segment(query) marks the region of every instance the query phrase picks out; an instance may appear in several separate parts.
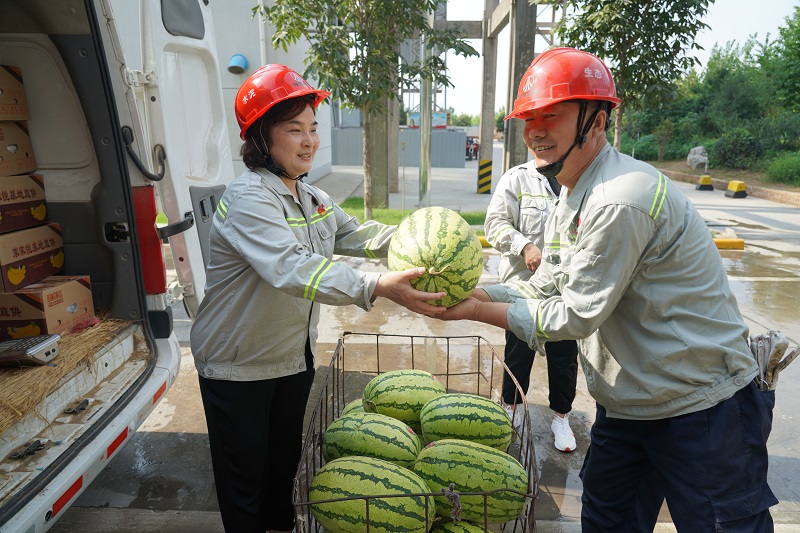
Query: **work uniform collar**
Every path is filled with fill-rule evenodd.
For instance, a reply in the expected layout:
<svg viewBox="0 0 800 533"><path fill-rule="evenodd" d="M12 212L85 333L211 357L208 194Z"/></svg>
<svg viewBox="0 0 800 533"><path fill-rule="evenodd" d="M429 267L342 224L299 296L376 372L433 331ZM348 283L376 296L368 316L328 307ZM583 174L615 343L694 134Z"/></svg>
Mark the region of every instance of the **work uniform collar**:
<svg viewBox="0 0 800 533"><path fill-rule="evenodd" d="M606 144L600 151L578 180L575 187L566 198L566 201L562 200L558 202L555 213L557 224L557 230L559 234L575 234L580 224L580 212L586 198L594 187L597 176L597 170L601 162L613 148L610 144Z"/></svg>

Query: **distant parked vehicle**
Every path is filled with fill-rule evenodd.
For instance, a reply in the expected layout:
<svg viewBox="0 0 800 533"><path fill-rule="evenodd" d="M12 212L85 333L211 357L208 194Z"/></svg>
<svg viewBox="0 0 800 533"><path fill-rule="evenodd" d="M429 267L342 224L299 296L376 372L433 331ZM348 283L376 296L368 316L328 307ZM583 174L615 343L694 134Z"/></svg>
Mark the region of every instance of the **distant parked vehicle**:
<svg viewBox="0 0 800 533"><path fill-rule="evenodd" d="M478 136L467 136L466 141L466 159L470 161L477 158L480 144Z"/></svg>

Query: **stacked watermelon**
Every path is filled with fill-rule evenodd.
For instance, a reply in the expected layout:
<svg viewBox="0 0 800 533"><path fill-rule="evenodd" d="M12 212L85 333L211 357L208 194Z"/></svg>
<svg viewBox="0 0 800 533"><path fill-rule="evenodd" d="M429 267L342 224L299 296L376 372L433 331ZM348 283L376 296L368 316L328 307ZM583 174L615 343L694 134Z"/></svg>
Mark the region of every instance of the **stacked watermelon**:
<svg viewBox="0 0 800 533"><path fill-rule="evenodd" d="M392 237L388 253L388 266L390 270L397 271L422 266L426 268L426 273L410 282L418 290L429 292L446 292L446 297L430 302L437 306L451 307L468 297L477 285L483 270L483 250L479 239L468 223L455 211L441 207L425 207L417 210L401 222Z"/></svg>
<svg viewBox="0 0 800 533"><path fill-rule="evenodd" d="M482 522L485 516L488 523L501 523L511 520L520 515L524 508L528 491L528 477L524 467L509 454L481 444L463 440L447 439L431 443L420 453L412 468L426 483L431 492L440 492L435 498L438 514L449 518L451 505L441 492L442 488L454 483L454 490L460 493L461 518L470 521ZM468 496L462 493L489 493Z"/></svg>
<svg viewBox="0 0 800 533"><path fill-rule="evenodd" d="M367 516L369 516L369 531L373 533L405 532L412 533L425 533L435 517L435 505L431 497L423 495L428 492L427 484L409 469L375 458L354 456L336 459L323 466L313 478L309 487L309 501L314 502L333 501L322 503L312 503L311 512L328 533L362 533L366 531Z"/></svg>
<svg viewBox="0 0 800 533"><path fill-rule="evenodd" d="M372 379L364 389L361 400L348 404L343 415L329 425L322 439L322 455L328 463L317 472L309 489L311 512L326 532L353 533L367 531L379 533L393 531L424 532L434 525L434 516L450 519L453 508L444 489L451 487L460 495L461 513L457 522L437 519L431 533L467 533L484 531L483 525L509 522L522 514L529 494L528 476L523 466L506 452L512 433L510 421L501 406L482 396L450 392L432 375L418 369L386 371ZM416 425L430 444L424 449L412 425Z"/></svg>
<svg viewBox="0 0 800 533"><path fill-rule="evenodd" d="M427 401L438 396L446 394L446 388L431 374L421 370L410 369L388 371L373 378L366 386L362 396L362 400L365 411L381 413L405 422L417 432L421 431L420 420L420 412Z"/></svg>
<svg viewBox="0 0 800 533"><path fill-rule="evenodd" d="M497 403L487 398L477 395L458 393L450 393L433 398L424 405L420 413L420 421L422 434L425 441L430 442L443 439L460 439L467 440L505 451L511 442L513 431L510 419L503 408Z"/></svg>
<svg viewBox="0 0 800 533"><path fill-rule="evenodd" d="M349 456L368 456L392 462L401 466L408 467L412 465L421 449L420 439L410 427L396 419L382 414L352 411L331 423L323 435L322 448L323 457L328 460Z"/></svg>

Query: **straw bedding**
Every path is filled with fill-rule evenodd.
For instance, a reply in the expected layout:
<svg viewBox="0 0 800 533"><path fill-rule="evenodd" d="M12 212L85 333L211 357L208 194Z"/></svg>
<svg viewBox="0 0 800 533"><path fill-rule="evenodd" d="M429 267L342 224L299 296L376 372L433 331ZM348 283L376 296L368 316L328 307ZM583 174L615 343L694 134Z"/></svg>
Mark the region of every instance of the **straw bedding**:
<svg viewBox="0 0 800 533"><path fill-rule="evenodd" d="M82 365L92 370L91 364L97 351L113 339L122 331L130 326L131 322L99 317L101 322L76 333L63 334L59 343L60 353L51 365L6 369L0 369L0 434L32 412L38 412L48 394L56 388L63 377ZM150 354L142 336L136 332L134 339L134 358L145 358Z"/></svg>

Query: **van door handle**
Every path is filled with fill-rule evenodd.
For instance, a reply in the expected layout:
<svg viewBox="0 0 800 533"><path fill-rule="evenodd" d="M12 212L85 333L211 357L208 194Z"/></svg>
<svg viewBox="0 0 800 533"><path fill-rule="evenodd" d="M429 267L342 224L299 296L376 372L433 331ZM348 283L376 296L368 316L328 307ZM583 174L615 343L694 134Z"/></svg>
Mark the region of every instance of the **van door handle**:
<svg viewBox="0 0 800 533"><path fill-rule="evenodd" d="M186 231L194 225L194 216L192 212L186 212L182 221L169 225L157 228L157 233L160 239L164 240L170 237Z"/></svg>
<svg viewBox="0 0 800 533"><path fill-rule="evenodd" d="M153 149L155 158L158 162L158 173L154 174L146 169L132 147L132 143L134 139L132 129L127 126L123 126L121 130L127 153L139 171L148 178L153 181L159 181L163 179L165 171L165 167L164 163L166 159L166 155L163 146L159 145L155 145Z"/></svg>

